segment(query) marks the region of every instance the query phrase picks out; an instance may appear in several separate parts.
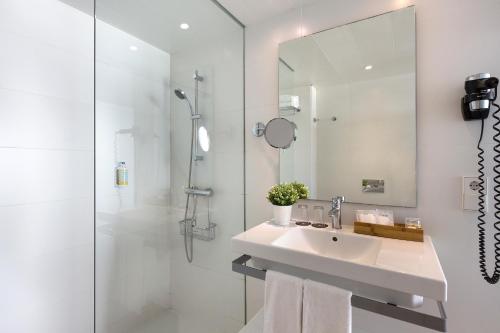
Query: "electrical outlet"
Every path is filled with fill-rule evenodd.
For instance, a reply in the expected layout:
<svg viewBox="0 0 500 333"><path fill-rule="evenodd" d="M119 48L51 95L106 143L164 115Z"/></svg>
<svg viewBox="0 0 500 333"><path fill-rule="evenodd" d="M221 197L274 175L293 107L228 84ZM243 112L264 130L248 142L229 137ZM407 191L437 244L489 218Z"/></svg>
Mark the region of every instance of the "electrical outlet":
<svg viewBox="0 0 500 333"><path fill-rule="evenodd" d="M479 208L479 177L463 177L462 196L462 204L463 210L477 211ZM487 199L488 195L487 188L487 180L486 178L484 183L485 195L485 213L487 210Z"/></svg>

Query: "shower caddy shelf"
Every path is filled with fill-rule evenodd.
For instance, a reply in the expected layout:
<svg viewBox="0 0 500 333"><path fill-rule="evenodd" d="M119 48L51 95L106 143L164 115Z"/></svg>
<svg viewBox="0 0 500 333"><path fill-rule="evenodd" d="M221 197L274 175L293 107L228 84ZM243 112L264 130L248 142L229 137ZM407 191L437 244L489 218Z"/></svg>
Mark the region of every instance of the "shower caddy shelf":
<svg viewBox="0 0 500 333"><path fill-rule="evenodd" d="M204 241L210 241L215 240L216 236L215 232L217 224L212 222L209 222L209 226L200 227L196 226L195 225L192 229L192 234L194 239L196 239ZM180 220L179 223L180 233L182 236L185 234L185 230L184 226L185 224L185 220ZM187 220L191 223L192 222L192 218Z"/></svg>
<svg viewBox="0 0 500 333"><path fill-rule="evenodd" d="M440 332L447 332L447 328L446 324L447 318L443 303L441 301L437 301L437 306L439 310L439 317L415 311L392 304L377 301L360 296L352 295L351 302L352 306L364 310L402 321ZM232 261L232 271L261 280L265 280L266 276L266 270L258 269L247 265L247 262L253 257L245 254Z"/></svg>

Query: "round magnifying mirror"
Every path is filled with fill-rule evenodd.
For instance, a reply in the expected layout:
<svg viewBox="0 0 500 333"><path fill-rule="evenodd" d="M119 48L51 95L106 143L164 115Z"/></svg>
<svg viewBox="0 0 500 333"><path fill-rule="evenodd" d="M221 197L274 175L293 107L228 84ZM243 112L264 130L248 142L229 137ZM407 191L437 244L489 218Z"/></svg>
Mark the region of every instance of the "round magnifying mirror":
<svg viewBox="0 0 500 333"><path fill-rule="evenodd" d="M275 118L267 123L264 133L265 138L269 145L275 148L280 148L284 149L288 148L295 139L295 133L296 125L292 122L284 118Z"/></svg>
<svg viewBox="0 0 500 333"><path fill-rule="evenodd" d="M208 152L210 147L210 139L208 133L208 132L205 127L201 126L198 130L198 137L200 146L204 152Z"/></svg>

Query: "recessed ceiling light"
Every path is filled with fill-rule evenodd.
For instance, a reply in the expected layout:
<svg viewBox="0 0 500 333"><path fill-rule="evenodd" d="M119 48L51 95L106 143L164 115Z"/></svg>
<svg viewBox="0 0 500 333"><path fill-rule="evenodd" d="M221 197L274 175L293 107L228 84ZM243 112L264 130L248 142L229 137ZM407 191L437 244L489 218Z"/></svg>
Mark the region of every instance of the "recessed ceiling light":
<svg viewBox="0 0 500 333"><path fill-rule="evenodd" d="M132 51L137 51L138 49L138 47L134 45L132 45L128 48Z"/></svg>
<svg viewBox="0 0 500 333"><path fill-rule="evenodd" d="M370 70L374 67L371 65L367 65L363 68L366 70Z"/></svg>
<svg viewBox="0 0 500 333"><path fill-rule="evenodd" d="M182 30L186 30L189 29L190 25L189 27L189 24L185 23L181 23L180 26L180 27Z"/></svg>

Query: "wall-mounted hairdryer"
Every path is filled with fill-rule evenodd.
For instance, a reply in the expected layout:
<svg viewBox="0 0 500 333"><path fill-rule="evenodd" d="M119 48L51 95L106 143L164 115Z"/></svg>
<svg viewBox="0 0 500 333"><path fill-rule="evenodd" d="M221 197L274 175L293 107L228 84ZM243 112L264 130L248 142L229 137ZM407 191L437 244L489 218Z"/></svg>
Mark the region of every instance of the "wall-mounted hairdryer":
<svg viewBox="0 0 500 333"><path fill-rule="evenodd" d="M464 120L484 119L488 117L491 104L496 98L499 79L495 77L491 77L490 73L479 73L467 77L465 83L465 88L466 94L462 99L462 113Z"/></svg>
<svg viewBox="0 0 500 333"><path fill-rule="evenodd" d="M477 146L478 152L478 170L479 178L478 190L479 196L478 205L479 253L479 265L481 274L486 281L491 284L497 284L500 280L500 106L495 101L497 94L498 78L492 76L488 73L480 73L466 77L465 86L466 94L462 99L462 113L464 120L481 120L480 134ZM494 262L493 271L490 275L487 270L486 255L486 193L486 182L484 150L481 145L483 137L485 121L488 117L491 105L495 107L493 114L494 121L493 128L494 153L493 160L494 161L493 172L494 209L493 224L495 244L494 245Z"/></svg>

